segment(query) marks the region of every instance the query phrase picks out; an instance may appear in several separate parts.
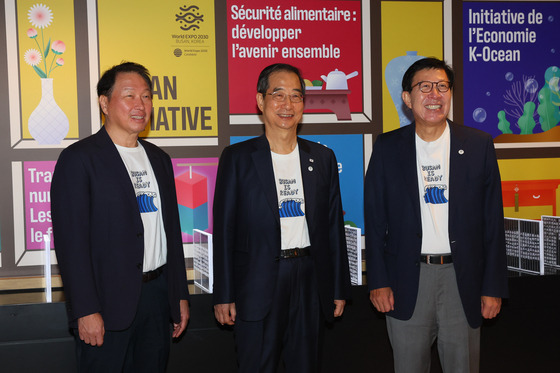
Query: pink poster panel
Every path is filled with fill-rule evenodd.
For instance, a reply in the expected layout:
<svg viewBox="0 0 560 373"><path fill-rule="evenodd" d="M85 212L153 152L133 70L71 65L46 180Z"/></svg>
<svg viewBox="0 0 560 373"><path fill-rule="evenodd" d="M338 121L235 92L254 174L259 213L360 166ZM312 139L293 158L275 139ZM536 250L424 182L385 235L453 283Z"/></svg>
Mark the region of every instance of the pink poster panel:
<svg viewBox="0 0 560 373"><path fill-rule="evenodd" d="M338 120L351 120L350 113L363 113L363 103L362 20L362 1L286 1L228 0L228 49L230 114L258 114L255 100L256 86L259 73L264 67L277 62L289 63L299 68L306 82L306 113L321 113L334 112ZM336 102L333 106L333 97Z"/></svg>
<svg viewBox="0 0 560 373"><path fill-rule="evenodd" d="M50 204L50 187L56 161L30 161L24 163L24 184L26 239L26 250L40 250L44 249L43 235L47 235L51 236L51 248L53 248L51 211Z"/></svg>

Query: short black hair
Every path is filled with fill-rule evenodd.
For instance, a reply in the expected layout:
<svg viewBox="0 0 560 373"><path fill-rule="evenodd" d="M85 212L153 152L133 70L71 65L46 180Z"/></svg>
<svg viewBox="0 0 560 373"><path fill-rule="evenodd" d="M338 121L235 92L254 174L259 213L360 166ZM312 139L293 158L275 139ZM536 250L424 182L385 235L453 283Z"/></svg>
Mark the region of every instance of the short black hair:
<svg viewBox="0 0 560 373"><path fill-rule="evenodd" d="M281 63L275 63L264 68L261 72L258 79L257 88L257 92L265 95L269 87L269 78L273 73L280 72L290 72L296 74L300 82L302 94L305 94L305 83L298 68L289 64Z"/></svg>
<svg viewBox="0 0 560 373"><path fill-rule="evenodd" d="M99 81L97 85L97 93L98 97L103 96L110 98L113 90L117 75L120 73L136 73L140 75L146 82L149 88L150 92L152 91L152 83L151 76L147 68L137 63L124 61L120 64L112 67L104 72Z"/></svg>
<svg viewBox="0 0 560 373"><path fill-rule="evenodd" d="M412 81L416 73L421 70L428 69L439 69L444 70L450 83L450 88L454 87L453 86L454 80L454 73L450 66L444 61L434 57L427 57L419 60L415 62L408 68L403 77L402 84L402 88L403 92L410 92L412 89Z"/></svg>

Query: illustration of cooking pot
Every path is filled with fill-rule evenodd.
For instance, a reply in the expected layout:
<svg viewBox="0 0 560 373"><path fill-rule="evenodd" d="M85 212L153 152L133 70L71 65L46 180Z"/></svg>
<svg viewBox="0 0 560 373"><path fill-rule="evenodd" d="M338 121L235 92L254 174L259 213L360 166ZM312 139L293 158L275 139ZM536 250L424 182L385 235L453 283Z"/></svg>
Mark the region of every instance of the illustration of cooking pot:
<svg viewBox="0 0 560 373"><path fill-rule="evenodd" d="M348 88L347 80L358 75L357 70L347 75L343 72L336 69L330 72L327 76L321 75L321 77L326 83L326 88L324 89L331 90L347 90Z"/></svg>

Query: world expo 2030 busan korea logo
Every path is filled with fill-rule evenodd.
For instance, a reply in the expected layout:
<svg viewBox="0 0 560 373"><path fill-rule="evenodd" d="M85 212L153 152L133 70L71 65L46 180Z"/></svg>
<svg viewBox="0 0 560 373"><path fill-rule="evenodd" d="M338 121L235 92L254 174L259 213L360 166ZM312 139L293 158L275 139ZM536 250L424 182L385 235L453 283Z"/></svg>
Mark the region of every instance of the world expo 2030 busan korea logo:
<svg viewBox="0 0 560 373"><path fill-rule="evenodd" d="M172 50L175 57L187 56L195 56L202 52L206 52L205 47L210 35L205 34L199 34L198 32L205 21L203 12L201 10L197 5L184 5L178 8L180 9L175 14L175 20L180 30L188 32L186 33L182 33L172 34L172 38L176 47Z"/></svg>

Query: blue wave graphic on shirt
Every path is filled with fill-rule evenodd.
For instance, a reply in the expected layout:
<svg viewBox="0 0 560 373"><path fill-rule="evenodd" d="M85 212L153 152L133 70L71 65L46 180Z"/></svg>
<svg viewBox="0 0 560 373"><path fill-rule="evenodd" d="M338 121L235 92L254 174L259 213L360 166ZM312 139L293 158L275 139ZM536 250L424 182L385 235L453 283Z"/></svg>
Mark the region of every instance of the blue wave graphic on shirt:
<svg viewBox="0 0 560 373"><path fill-rule="evenodd" d="M304 214L301 208L301 202L293 200L282 201L280 208L279 209L280 218L295 217L300 216L304 216Z"/></svg>
<svg viewBox="0 0 560 373"><path fill-rule="evenodd" d="M445 189L438 187L430 187L425 190L424 199L426 203L439 204L447 203L449 201L445 198L444 193Z"/></svg>
<svg viewBox="0 0 560 373"><path fill-rule="evenodd" d="M157 207L154 204L154 197L156 196L151 196L147 194L141 194L136 197L140 212L141 213L146 213L158 211Z"/></svg>

